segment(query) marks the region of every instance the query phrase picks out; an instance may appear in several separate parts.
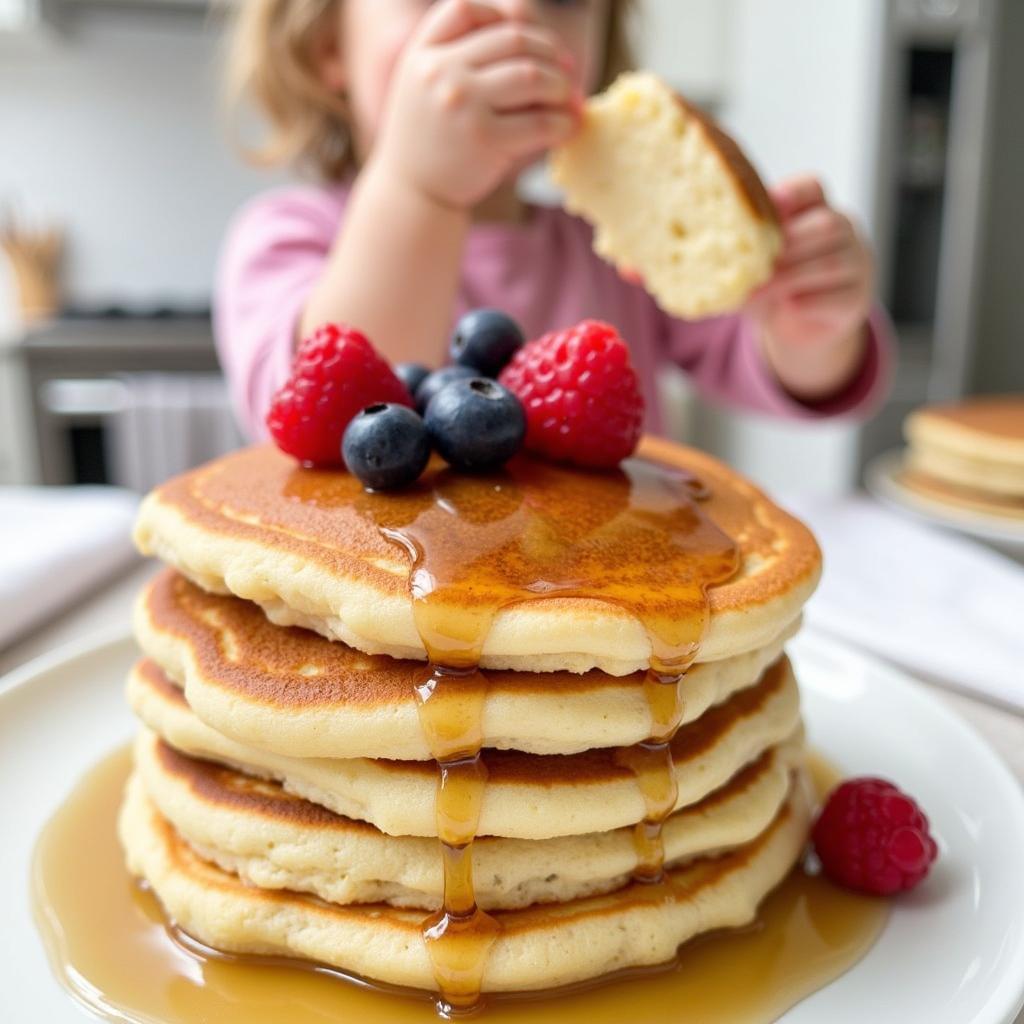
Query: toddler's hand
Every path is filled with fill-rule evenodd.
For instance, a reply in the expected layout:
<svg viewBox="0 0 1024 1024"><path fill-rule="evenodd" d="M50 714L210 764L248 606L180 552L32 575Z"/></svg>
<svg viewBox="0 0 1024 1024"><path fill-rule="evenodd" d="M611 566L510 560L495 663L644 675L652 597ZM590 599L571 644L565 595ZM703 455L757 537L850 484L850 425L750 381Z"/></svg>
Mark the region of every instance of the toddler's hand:
<svg viewBox="0 0 1024 1024"><path fill-rule="evenodd" d="M572 134L582 102L568 72L572 62L551 33L538 26L509 20L493 7L478 0L443 0L425 17L396 67L384 121L371 159L437 203L467 209L482 200L519 167Z"/></svg>
<svg viewBox="0 0 1024 1024"><path fill-rule="evenodd" d="M771 191L782 224L783 246L772 279L752 296L747 309L761 327L765 337L776 345L824 348L849 338L865 323L872 300L872 258L867 247L848 218L828 205L821 184L813 177L797 177L784 182Z"/></svg>

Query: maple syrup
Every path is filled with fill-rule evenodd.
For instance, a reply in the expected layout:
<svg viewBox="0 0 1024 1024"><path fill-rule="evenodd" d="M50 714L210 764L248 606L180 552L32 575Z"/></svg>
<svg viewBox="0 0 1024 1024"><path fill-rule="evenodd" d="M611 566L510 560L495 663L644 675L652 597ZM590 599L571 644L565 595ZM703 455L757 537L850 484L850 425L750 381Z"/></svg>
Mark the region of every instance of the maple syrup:
<svg viewBox="0 0 1024 1024"><path fill-rule="evenodd" d="M678 791L670 744L682 719L681 681L696 657L709 620L708 588L732 577L738 565L738 548L698 507L704 488L690 475L637 460L620 470L601 473L572 472L522 457L491 478L434 469L418 488L396 495L368 495L355 505L411 557L410 584L414 621L429 662L426 680L416 688L421 725L439 769L436 814L444 874L443 909L425 922L424 933L441 997L441 1013L470 1011L479 1000L488 954L501 926L476 906L470 860L486 784L486 771L480 759L486 678L478 669L491 625L502 608L557 596L611 601L639 619L653 652L644 685L652 719L649 741L618 751L618 761L635 773L646 810L634 831L638 881L660 882L664 864L663 823L675 808Z"/></svg>
<svg viewBox="0 0 1024 1024"><path fill-rule="evenodd" d="M116 818L132 762L127 747L107 757L85 775L42 832L34 856L32 872L33 900L39 929L56 976L78 1002L98 1017L121 1024L199 1024L206 1021L228 1024L331 1024L355 1020L363 1024L432 1024L437 1018L428 994L387 990L323 967L286 959L227 955L208 950L170 928L155 897L129 877L116 835ZM888 903L847 892L799 868L763 902L756 924L744 930L705 936L683 947L676 962L662 968L634 971L592 986L525 997L490 997L484 1021L529 1021L533 1024L660 1024L707 1021L723 1024L769 1024L802 999L844 973L869 950L886 924ZM819 758L811 766L822 793L832 786L838 774Z"/></svg>

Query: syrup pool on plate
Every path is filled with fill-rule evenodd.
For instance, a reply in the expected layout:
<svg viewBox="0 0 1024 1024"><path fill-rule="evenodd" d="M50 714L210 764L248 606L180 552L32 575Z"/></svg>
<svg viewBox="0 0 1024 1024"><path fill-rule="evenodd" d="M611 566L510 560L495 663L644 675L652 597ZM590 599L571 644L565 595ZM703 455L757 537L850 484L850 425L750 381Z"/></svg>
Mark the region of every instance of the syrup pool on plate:
<svg viewBox="0 0 1024 1024"><path fill-rule="evenodd" d="M129 748L105 758L84 777L42 832L34 856L32 883L37 923L57 978L77 1001L102 1019L133 1024L282 1024L325 1024L351 1020L373 1024L432 1024L438 1018L428 997L388 992L329 970L292 961L221 955L175 937L154 897L129 876L116 834L116 818L131 763ZM869 950L885 926L888 904L847 892L799 868L764 902L756 923L743 931L707 936L683 947L676 964L598 983L589 989L521 998L488 1000L482 1021L529 1021L533 1024L672 1024L674 1008L680 1023L713 1019L718 1024L768 1024L805 997L846 972ZM816 781L831 785L835 777L820 760L815 767Z"/></svg>

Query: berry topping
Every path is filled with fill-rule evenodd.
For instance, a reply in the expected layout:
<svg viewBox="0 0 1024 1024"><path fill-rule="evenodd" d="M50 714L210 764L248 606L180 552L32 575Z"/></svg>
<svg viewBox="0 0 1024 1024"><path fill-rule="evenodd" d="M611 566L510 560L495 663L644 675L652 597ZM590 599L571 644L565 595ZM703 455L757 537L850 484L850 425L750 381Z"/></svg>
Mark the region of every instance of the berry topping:
<svg viewBox="0 0 1024 1024"><path fill-rule="evenodd" d="M451 343L450 352L454 363L472 368L480 375L487 377L496 377L522 346L525 340L521 329L515 321L502 312L491 309L481 309L466 313L457 324Z"/></svg>
<svg viewBox="0 0 1024 1024"><path fill-rule="evenodd" d="M430 371L418 362L399 362L394 369L394 375L404 384L411 398L415 398L416 393L420 386L430 375Z"/></svg>
<svg viewBox="0 0 1024 1024"><path fill-rule="evenodd" d="M432 372L426 377L416 391L416 406L422 414L432 399L443 387L456 380L473 378L479 376L478 372L466 366L456 365L448 366Z"/></svg>
<svg viewBox="0 0 1024 1024"><path fill-rule="evenodd" d="M376 490L394 489L412 483L421 475L430 457L430 442L425 424L419 415L404 405L385 403L378 403L368 406L356 415L345 430L342 448L345 463L350 471L368 488Z"/></svg>
<svg viewBox="0 0 1024 1024"><path fill-rule="evenodd" d="M890 895L913 888L926 876L937 855L938 848L929 831L928 820L913 799L885 780L873 778L861 778L844 782L832 792L813 829L812 839L825 874L839 885L877 895Z"/></svg>
<svg viewBox="0 0 1024 1024"><path fill-rule="evenodd" d="M411 397L415 395L419 387L431 372L427 367L416 363L407 362L398 364L394 367L395 374L406 388Z"/></svg>
<svg viewBox="0 0 1024 1024"><path fill-rule="evenodd" d="M301 344L297 352L290 377L275 395L267 419L269 431L280 449L307 464L340 465L342 436L349 423L361 409L377 401L411 405L407 390L361 332L341 325L327 324L318 329Z"/></svg>
<svg viewBox="0 0 1024 1024"><path fill-rule="evenodd" d="M465 471L480 471L496 468L510 459L521 447L526 431L526 418L517 397L493 379L477 377L452 382L439 391L427 408L425 417L427 429L436 450L454 468Z"/></svg>
<svg viewBox="0 0 1024 1024"><path fill-rule="evenodd" d="M547 335L524 346L501 374L500 381L520 399L526 412L528 426L526 447L536 453L558 460L594 467L613 467L634 452L642 430L644 404L626 344L611 325L586 320L577 326Z"/></svg>

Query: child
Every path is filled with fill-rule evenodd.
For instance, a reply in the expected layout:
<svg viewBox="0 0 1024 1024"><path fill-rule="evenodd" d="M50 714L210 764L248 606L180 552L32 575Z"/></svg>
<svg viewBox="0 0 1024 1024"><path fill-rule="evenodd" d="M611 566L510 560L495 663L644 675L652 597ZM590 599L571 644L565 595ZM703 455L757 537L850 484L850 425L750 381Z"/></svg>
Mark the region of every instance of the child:
<svg viewBox="0 0 1024 1024"><path fill-rule="evenodd" d="M704 393L751 408L797 418L863 412L880 397L887 351L881 317L871 311L871 258L849 219L830 208L817 181L808 176L783 183L772 192L785 231L776 273L739 314L694 323L674 320L592 253L589 228L561 210L527 206L515 194L517 173L573 134L584 94L605 86L625 67L624 26L628 0L247 0L239 14L232 71L236 92L253 98L272 129L263 158L304 164L322 179L320 186L279 190L258 198L238 216L225 245L216 295L216 337L237 408L252 437L265 437L264 417L275 389L286 379L297 340L326 320L360 327L391 362L414 361L433 366L443 363L452 322L469 307L496 306L519 320L529 338L589 317L611 322L629 342L648 403L647 430L661 426L654 385L657 368L670 359L685 368Z"/></svg>

